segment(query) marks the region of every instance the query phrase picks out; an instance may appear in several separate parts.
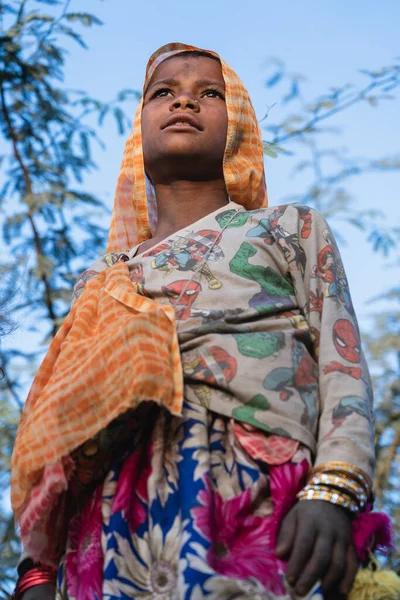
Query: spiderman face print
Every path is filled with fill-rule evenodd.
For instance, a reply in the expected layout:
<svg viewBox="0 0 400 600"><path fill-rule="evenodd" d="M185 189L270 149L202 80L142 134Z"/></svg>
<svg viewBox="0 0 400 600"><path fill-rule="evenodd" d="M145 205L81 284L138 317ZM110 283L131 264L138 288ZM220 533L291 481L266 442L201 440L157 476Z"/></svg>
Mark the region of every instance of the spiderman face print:
<svg viewBox="0 0 400 600"><path fill-rule="evenodd" d="M333 341L336 349L342 358L352 363L360 363L360 354L361 350L360 345L360 341L353 323L345 319L338 319L335 323L333 329Z"/></svg>

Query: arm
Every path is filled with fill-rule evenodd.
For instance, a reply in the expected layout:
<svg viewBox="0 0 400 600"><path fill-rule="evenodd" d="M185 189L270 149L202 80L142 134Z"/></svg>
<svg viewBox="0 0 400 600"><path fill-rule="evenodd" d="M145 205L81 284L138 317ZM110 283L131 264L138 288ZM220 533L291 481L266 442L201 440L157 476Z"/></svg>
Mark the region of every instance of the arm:
<svg viewBox="0 0 400 600"><path fill-rule="evenodd" d="M374 436L371 382L361 346L360 336L347 281L337 244L327 223L318 212L303 206L299 207L289 206L282 217L284 229L292 236L295 258L288 262L300 308L306 316L314 342L315 358L318 362L320 406L317 447L314 466L333 461L341 461L352 464L361 469L372 479L375 461L374 454ZM303 231L305 213L311 228Z"/></svg>
<svg viewBox="0 0 400 600"><path fill-rule="evenodd" d="M17 585L12 598L14 600L54 600L56 593L56 583L57 569L54 567L48 567L34 562L23 554L22 559L18 566L18 573L19 577Z"/></svg>
<svg viewBox="0 0 400 600"><path fill-rule="evenodd" d="M56 586L51 584L41 584L32 587L22 594L21 600L54 600L56 595Z"/></svg>
<svg viewBox="0 0 400 600"><path fill-rule="evenodd" d="M299 306L306 317L314 344L314 357L318 363L320 404L317 446L315 465L339 461L358 467L372 477L374 462L372 395L368 371L362 351L358 329L347 282L338 248L328 225L319 213L302 206L288 206L273 235L284 252L295 288ZM298 503L283 521L277 548L277 556L289 558L287 576L298 594L305 594L317 580L321 579L325 590L333 590L335 599L350 590L358 567L358 563L351 537L351 518L348 510L321 500L306 500Z"/></svg>

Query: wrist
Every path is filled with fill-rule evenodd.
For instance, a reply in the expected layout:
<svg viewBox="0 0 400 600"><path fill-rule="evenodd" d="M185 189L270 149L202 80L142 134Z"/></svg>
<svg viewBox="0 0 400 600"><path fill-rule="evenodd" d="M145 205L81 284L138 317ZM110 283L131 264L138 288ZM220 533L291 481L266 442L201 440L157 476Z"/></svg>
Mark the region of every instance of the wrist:
<svg viewBox="0 0 400 600"><path fill-rule="evenodd" d="M367 475L362 471L356 467L350 464L341 462L333 462L320 465L310 470L306 486L297 494L298 501L309 500L321 500L341 507L349 511L353 516L365 510L366 505L372 494L372 485Z"/></svg>
<svg viewBox="0 0 400 600"><path fill-rule="evenodd" d="M55 588L56 584L57 572L57 568L43 565L36 565L30 569L18 580L17 585L12 596L12 600L22 600L22 597L26 598L25 592L36 586L43 585L49 585Z"/></svg>
<svg viewBox="0 0 400 600"><path fill-rule="evenodd" d="M56 594L56 585L50 584L40 584L36 586L33 586L25 591L22 595L20 600L55 600Z"/></svg>

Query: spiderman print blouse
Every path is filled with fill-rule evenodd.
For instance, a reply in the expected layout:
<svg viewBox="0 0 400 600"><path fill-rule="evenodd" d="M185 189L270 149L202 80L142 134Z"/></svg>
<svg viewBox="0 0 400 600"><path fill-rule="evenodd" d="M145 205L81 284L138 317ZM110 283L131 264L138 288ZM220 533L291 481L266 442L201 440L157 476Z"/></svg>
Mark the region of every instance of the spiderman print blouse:
<svg viewBox="0 0 400 600"><path fill-rule="evenodd" d="M354 464L372 476L374 463L372 391L345 273L337 246L327 223L319 213L307 206L294 204L249 211L233 201L139 255L137 246L122 254L107 253L80 276L74 291L74 301L83 291L86 281L119 260L126 260L132 281L137 282L139 292L161 303L170 303L175 309L187 400L265 432L300 441L311 449L316 464L335 460Z"/></svg>

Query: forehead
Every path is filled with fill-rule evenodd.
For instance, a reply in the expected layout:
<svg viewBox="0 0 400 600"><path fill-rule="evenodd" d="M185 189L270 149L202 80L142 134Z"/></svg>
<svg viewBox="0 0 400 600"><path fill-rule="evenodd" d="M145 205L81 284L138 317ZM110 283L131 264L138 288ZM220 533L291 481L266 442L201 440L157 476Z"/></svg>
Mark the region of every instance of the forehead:
<svg viewBox="0 0 400 600"><path fill-rule="evenodd" d="M224 83L221 64L216 60L202 56L198 57L189 55L183 56L173 57L162 62L155 70L150 80L149 86L159 80L171 78L178 79L185 79L200 80L209 79L217 82Z"/></svg>

